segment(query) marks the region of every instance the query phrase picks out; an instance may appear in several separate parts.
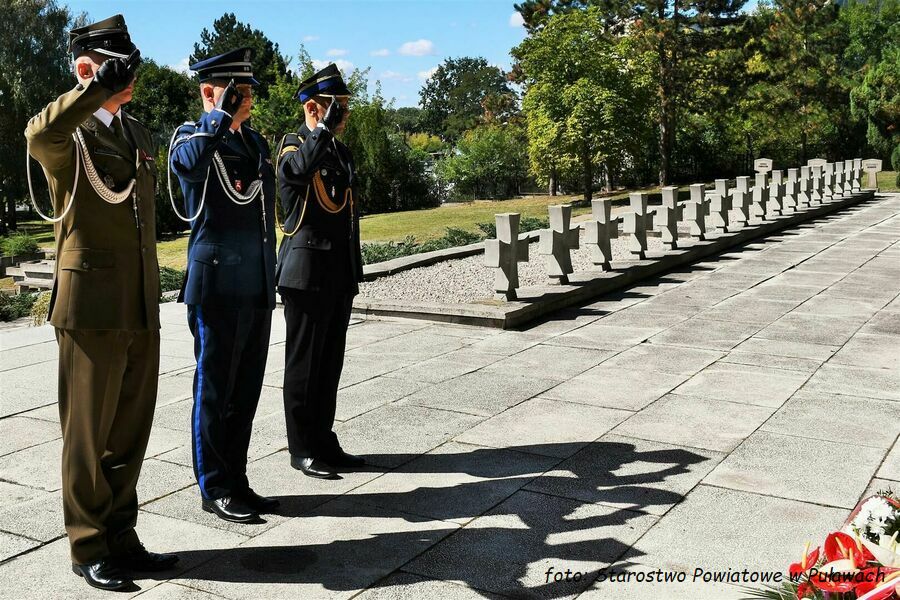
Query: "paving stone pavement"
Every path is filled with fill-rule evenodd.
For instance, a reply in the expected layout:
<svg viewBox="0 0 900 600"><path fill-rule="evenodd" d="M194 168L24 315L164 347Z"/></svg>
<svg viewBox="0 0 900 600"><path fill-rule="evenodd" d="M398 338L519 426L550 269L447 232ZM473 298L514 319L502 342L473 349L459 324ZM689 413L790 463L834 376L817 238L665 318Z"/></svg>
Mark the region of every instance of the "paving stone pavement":
<svg viewBox="0 0 900 600"><path fill-rule="evenodd" d="M139 489L141 508L137 531L150 549L181 553L178 571L137 581L142 598L205 599L339 597L386 598L741 598L736 584L693 582L694 571L783 571L805 546L839 525L865 492L900 485L900 195L889 195L747 245L582 307L565 310L522 331L499 331L408 320L360 320L351 326L336 429L346 449L366 455L372 467L331 482L304 478L289 467L281 405L284 347L284 318L275 314L267 375L250 451L249 478L259 492L281 497L283 509L257 525L229 525L201 511L191 469L189 446L192 348L182 305L163 304L161 380L156 417ZM0 331L0 598L100 598L69 571L59 495L60 434L55 404L56 348L52 327ZM607 576L612 572L650 573L661 569L686 572L686 581L675 584L625 582Z"/></svg>

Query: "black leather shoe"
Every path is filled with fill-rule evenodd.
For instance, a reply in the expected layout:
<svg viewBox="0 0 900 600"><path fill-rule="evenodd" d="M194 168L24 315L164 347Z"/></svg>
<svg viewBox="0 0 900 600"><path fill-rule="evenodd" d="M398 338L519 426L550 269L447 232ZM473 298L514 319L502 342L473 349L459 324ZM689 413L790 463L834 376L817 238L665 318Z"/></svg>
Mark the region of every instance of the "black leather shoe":
<svg viewBox="0 0 900 600"><path fill-rule="evenodd" d="M108 559L101 559L93 563L84 565L72 564L72 571L77 575L84 578L89 585L95 588L108 591L119 591L130 590L136 587L131 578L124 574Z"/></svg>
<svg viewBox="0 0 900 600"><path fill-rule="evenodd" d="M321 479L338 479L339 476L330 465L319 459L311 457L301 457L291 456L291 466L308 476Z"/></svg>
<svg viewBox="0 0 900 600"><path fill-rule="evenodd" d="M338 447L338 448L326 456L325 458L330 465L337 468L356 468L364 466L366 462L365 458L347 453L342 448Z"/></svg>
<svg viewBox="0 0 900 600"><path fill-rule="evenodd" d="M256 493L249 487L245 493L244 491L243 498L244 502L251 508L260 513L272 512L278 509L280 505L280 501L275 498L262 496Z"/></svg>
<svg viewBox="0 0 900 600"><path fill-rule="evenodd" d="M171 569L179 561L179 557L175 554L167 553L155 553L147 551L142 545L126 554L119 555L113 558L112 562L117 566L124 570L134 572L152 572L165 571Z"/></svg>
<svg viewBox="0 0 900 600"><path fill-rule="evenodd" d="M248 505L237 498L232 496L227 496L222 498L211 500L204 499L202 502L202 509L213 514L226 521L238 523L246 523L255 522L260 519L259 513Z"/></svg>

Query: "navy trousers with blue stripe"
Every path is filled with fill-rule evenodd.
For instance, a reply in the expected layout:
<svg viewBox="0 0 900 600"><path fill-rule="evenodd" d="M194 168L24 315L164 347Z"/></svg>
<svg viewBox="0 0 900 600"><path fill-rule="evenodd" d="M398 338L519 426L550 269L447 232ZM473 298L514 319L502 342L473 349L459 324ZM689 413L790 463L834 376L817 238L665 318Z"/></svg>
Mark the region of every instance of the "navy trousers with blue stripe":
<svg viewBox="0 0 900 600"><path fill-rule="evenodd" d="M204 499L215 499L245 492L249 486L246 474L247 457L253 422L260 396L267 357L272 311L267 309L215 309L197 305L188 305L188 322L194 338L194 349L197 362L193 385L192 438L192 453L195 476Z"/></svg>

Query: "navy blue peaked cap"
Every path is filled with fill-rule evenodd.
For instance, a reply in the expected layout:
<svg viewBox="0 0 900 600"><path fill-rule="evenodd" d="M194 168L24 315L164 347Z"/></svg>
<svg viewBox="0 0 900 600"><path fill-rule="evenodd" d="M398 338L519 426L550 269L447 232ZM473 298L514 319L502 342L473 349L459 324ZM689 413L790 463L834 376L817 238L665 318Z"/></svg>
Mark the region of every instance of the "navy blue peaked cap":
<svg viewBox="0 0 900 600"><path fill-rule="evenodd" d="M243 84L258 85L259 83L254 77L252 64L253 54L253 48L246 47L234 50L196 62L190 66L190 70L197 72L200 82L217 79L228 81L234 78L235 84Z"/></svg>
<svg viewBox="0 0 900 600"><path fill-rule="evenodd" d="M345 83L339 70L335 64L332 63L327 66L307 79L300 83L296 96L301 102L305 102L311 98L318 96L349 96L351 94Z"/></svg>

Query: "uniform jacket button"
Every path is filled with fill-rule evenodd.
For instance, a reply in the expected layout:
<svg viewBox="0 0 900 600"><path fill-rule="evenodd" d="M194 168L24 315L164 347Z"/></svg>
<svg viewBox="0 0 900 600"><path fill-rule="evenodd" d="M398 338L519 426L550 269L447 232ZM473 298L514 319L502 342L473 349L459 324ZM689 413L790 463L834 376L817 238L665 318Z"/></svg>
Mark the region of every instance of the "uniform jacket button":
<svg viewBox="0 0 900 600"><path fill-rule="evenodd" d="M89 268L89 262L87 261L83 261L82 264L82 268L87 269Z"/></svg>
<svg viewBox="0 0 900 600"><path fill-rule="evenodd" d="M216 120L214 119L211 120L211 125L215 127L218 124Z"/></svg>
<svg viewBox="0 0 900 600"><path fill-rule="evenodd" d="M218 260L217 258L214 258L212 261L213 264L216 265L217 265L219 261Z"/></svg>

